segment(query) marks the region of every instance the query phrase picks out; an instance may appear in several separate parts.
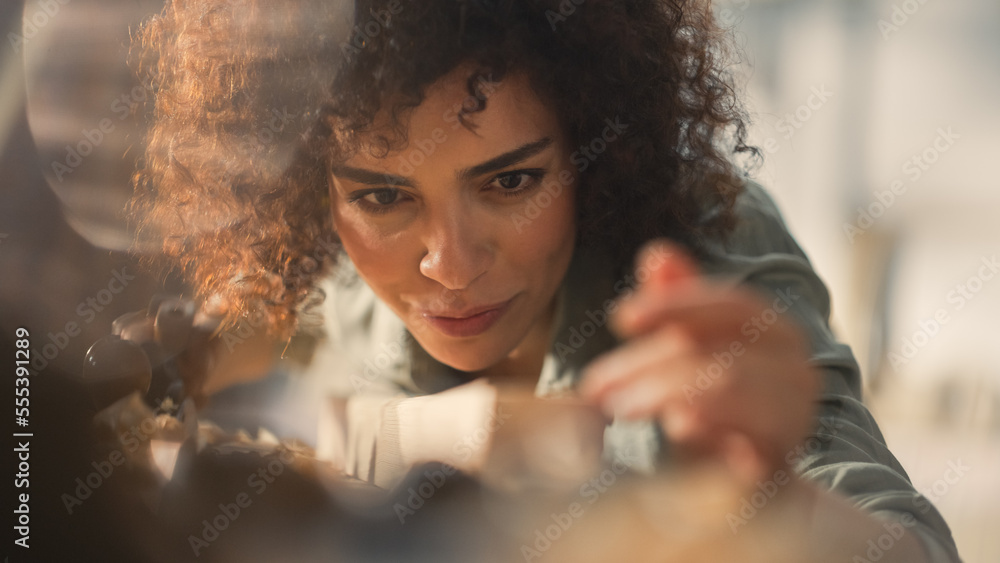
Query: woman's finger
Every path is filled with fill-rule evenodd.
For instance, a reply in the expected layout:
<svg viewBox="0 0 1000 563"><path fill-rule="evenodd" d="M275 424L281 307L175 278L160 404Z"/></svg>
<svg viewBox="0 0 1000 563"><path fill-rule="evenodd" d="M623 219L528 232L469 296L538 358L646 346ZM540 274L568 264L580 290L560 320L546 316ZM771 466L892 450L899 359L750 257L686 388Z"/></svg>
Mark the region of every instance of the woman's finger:
<svg viewBox="0 0 1000 563"><path fill-rule="evenodd" d="M728 370L718 380L686 389L685 395L691 399L692 411L703 424L723 433L737 432L744 435L755 445L760 455L776 464L781 464L790 449L808 435L819 387L819 375L806 364L796 369L796 358L784 362L788 367L784 377L775 377L773 357L755 355L743 359L736 369Z"/></svg>
<svg viewBox="0 0 1000 563"><path fill-rule="evenodd" d="M695 282L699 276L699 271L695 262L682 247L664 238L649 241L640 251L636 260L635 273L637 279L643 279L636 291L641 294L647 293L658 294L679 289Z"/></svg>
<svg viewBox="0 0 1000 563"><path fill-rule="evenodd" d="M609 391L599 400L599 404L604 412L610 416L618 416L628 419L656 418L681 394L682 380L663 377L662 365L655 368L641 372L632 376L627 383L617 386Z"/></svg>
<svg viewBox="0 0 1000 563"><path fill-rule="evenodd" d="M741 432L730 432L719 441L719 456L727 466L737 477L741 481L749 487L764 480L773 478L772 471L774 467L785 467L781 464L776 466L761 449L761 444L755 442Z"/></svg>
<svg viewBox="0 0 1000 563"><path fill-rule="evenodd" d="M614 388L627 384L630 379L654 368L659 369L662 377L669 377L669 373L661 368L672 359L691 354L695 351L695 344L678 325L667 325L657 332L628 342L600 356L586 368L581 389L583 395L593 400L597 400Z"/></svg>
<svg viewBox="0 0 1000 563"><path fill-rule="evenodd" d="M620 336L625 338L637 336L651 331L668 322L687 322L709 314L717 314L724 311L736 301L732 296L707 291L703 288L690 288L684 291L665 295L635 295L620 303L610 320L612 329ZM704 322L700 324L718 324ZM711 317L704 320L710 321Z"/></svg>

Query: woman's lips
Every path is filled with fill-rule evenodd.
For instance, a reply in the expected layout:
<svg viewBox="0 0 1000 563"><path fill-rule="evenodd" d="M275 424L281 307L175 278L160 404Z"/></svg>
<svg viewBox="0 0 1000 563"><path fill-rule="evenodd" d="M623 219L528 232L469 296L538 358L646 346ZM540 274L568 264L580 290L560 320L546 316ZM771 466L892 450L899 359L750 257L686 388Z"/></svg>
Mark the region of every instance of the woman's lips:
<svg viewBox="0 0 1000 563"><path fill-rule="evenodd" d="M513 298L507 301L491 307L491 308L466 317L457 317L435 316L427 314L423 315L424 319L440 332L450 337L470 337L478 335L488 330L508 309Z"/></svg>

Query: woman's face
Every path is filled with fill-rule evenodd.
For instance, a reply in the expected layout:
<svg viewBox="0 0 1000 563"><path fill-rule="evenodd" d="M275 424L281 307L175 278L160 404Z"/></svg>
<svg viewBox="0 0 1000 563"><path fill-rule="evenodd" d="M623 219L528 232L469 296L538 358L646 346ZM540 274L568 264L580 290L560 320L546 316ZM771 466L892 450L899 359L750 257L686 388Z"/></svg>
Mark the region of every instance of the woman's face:
<svg viewBox="0 0 1000 563"><path fill-rule="evenodd" d="M555 114L534 93L524 76L511 74L500 83L483 83L486 108L465 118L475 125L475 134L457 120L459 108L474 101L465 87L469 69L460 67L428 89L424 103L414 109L407 122L408 145L378 158L365 148L331 172L331 204L338 235L362 278L403 321L422 347L437 360L463 371L480 371L521 353L536 336L547 337L554 299L574 251L576 170L570 161L571 151Z"/></svg>

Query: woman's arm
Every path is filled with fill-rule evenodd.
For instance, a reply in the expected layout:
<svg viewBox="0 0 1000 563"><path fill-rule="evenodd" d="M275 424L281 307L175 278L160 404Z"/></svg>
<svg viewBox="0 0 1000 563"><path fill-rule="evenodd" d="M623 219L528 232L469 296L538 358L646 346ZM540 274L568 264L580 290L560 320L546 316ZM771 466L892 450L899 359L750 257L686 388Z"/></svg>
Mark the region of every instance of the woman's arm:
<svg viewBox="0 0 1000 563"><path fill-rule="evenodd" d="M883 521L903 524L920 539L931 561L959 561L957 550L948 525L930 501L916 491L901 465L889 450L875 420L862 402L860 369L849 346L837 341L829 327L830 305L829 292L788 230L775 204L765 190L755 183L749 183L740 205L741 223L719 265L724 271L726 262L734 263L742 281L773 295L782 290L800 295L789 311L806 331L812 349L810 362L820 371L823 383L819 398L815 428L800 449L786 453L788 463L801 477L843 497L855 506Z"/></svg>
<svg viewBox="0 0 1000 563"><path fill-rule="evenodd" d="M617 325L636 341L596 362L584 389L612 406L629 387L644 409L662 421L667 438L683 449L738 462L750 460L748 474L765 480L786 468L828 489L879 519L908 525L935 560L958 560L949 529L932 505L914 490L897 460L890 454L872 417L861 402L860 371L849 347L836 341L829 328L829 292L787 230L775 204L761 187L751 183L738 201L738 226L731 239L700 264L700 273L712 275L712 284L705 283L684 260L676 260L651 278L672 286L648 289L640 306L622 305ZM812 406L812 417L802 418L802 407ZM651 398L663 397L663 402L650 406ZM695 424L675 424L693 416ZM701 367L701 381L693 375ZM746 296L749 288L758 298Z"/></svg>
<svg viewBox="0 0 1000 563"><path fill-rule="evenodd" d="M385 488L393 488L414 465L430 462L446 463L457 471L475 472L480 470L490 448L497 417L496 406L497 394L494 388L481 380L426 396L411 396L391 389L371 390L347 397L327 397L321 409L317 442L317 456L331 461L351 476Z"/></svg>

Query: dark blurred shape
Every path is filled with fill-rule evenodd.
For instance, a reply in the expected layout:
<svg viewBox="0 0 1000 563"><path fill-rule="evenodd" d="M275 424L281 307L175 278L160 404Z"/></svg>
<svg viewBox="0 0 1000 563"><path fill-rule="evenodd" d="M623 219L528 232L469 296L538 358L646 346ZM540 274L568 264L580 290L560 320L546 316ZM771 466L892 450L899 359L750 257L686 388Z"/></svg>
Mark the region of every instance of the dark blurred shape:
<svg viewBox="0 0 1000 563"><path fill-rule="evenodd" d="M139 345L114 335L109 335L96 342L88 351L83 370L84 379L95 407L100 409L135 391L144 394L149 390L152 379L152 371L149 360Z"/></svg>
<svg viewBox="0 0 1000 563"><path fill-rule="evenodd" d="M177 299L163 301L159 306L156 313L154 323L154 336L163 348L165 354L171 356L180 352L188 342L192 332L192 325L194 321L195 306L194 302Z"/></svg>

